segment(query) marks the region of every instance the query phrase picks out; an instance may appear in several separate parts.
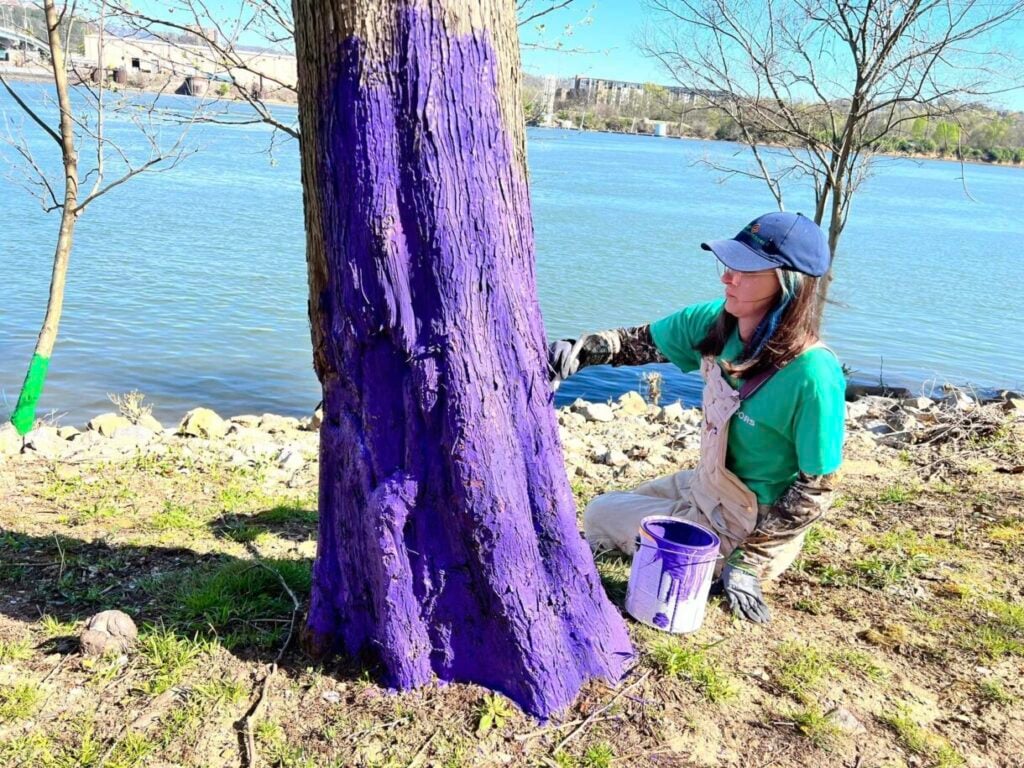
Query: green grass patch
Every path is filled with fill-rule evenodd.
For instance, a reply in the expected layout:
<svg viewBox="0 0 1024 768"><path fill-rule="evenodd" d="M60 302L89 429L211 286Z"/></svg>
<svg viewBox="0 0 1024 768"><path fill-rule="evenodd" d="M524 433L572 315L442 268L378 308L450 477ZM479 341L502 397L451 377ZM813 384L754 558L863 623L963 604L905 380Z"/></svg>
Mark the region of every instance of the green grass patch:
<svg viewBox="0 0 1024 768"><path fill-rule="evenodd" d="M271 508L259 513L251 519L255 522L267 525L280 525L294 523L305 525L315 525L318 521L318 512L314 509L310 509L292 504L279 504Z"/></svg>
<svg viewBox="0 0 1024 768"><path fill-rule="evenodd" d="M227 649L243 647L268 648L279 644L295 607L272 569L277 573L301 600L309 593L311 586L310 563L299 560L267 560L265 568L247 561L233 561L217 567L193 570L182 580L179 576L169 601L174 621L189 633L215 634Z"/></svg>
<svg viewBox="0 0 1024 768"><path fill-rule="evenodd" d="M895 711L884 713L879 718L882 722L892 729L902 746L912 753L929 759L935 768L954 768L965 764L963 757L940 735L923 727L917 723L906 706L900 706Z"/></svg>
<svg viewBox="0 0 1024 768"><path fill-rule="evenodd" d="M0 723L13 722L27 718L34 714L42 700L42 691L37 683L29 681L25 681L7 685L0 686Z"/></svg>
<svg viewBox="0 0 1024 768"><path fill-rule="evenodd" d="M779 658L775 670L776 681L781 688L801 702L808 703L813 697L813 693L821 688L825 681L835 674L836 666L829 654L807 643L792 641L786 641L778 647Z"/></svg>
<svg viewBox="0 0 1024 768"><path fill-rule="evenodd" d="M205 526L205 520L195 509L169 501L165 501L163 510L155 515L152 520L152 527L159 531L195 531Z"/></svg>
<svg viewBox="0 0 1024 768"><path fill-rule="evenodd" d="M882 589L900 584L926 570L932 563L931 557L924 554L909 556L895 552L887 552L874 554L854 562L853 571L858 580L867 586Z"/></svg>
<svg viewBox="0 0 1024 768"><path fill-rule="evenodd" d="M48 639L59 637L68 637L76 634L77 630L77 621L71 620L65 621L51 615L47 614L40 619L40 627Z"/></svg>
<svg viewBox="0 0 1024 768"><path fill-rule="evenodd" d="M621 606L625 600L631 567L631 559L618 552L606 552L595 559L597 570L609 599L614 603Z"/></svg>
<svg viewBox="0 0 1024 768"><path fill-rule="evenodd" d="M870 654L864 651L850 648L852 649L842 649L831 654L831 658L836 665L844 669L852 669L871 682L878 684L886 682L891 677L891 670L886 666L878 661Z"/></svg>
<svg viewBox="0 0 1024 768"><path fill-rule="evenodd" d="M1016 553L1024 549L1024 519L1004 521L988 529L987 536L990 541L1000 546L1008 553Z"/></svg>
<svg viewBox="0 0 1024 768"><path fill-rule="evenodd" d="M977 683L982 699L990 703L1000 705L1007 705L1015 702L1015 697L1008 693L1003 686L1000 680L996 678L990 678Z"/></svg>
<svg viewBox="0 0 1024 768"><path fill-rule="evenodd" d="M996 660L1004 656L1024 656L1024 604L1008 602L997 598L989 598L981 602L982 614L980 621L970 626L963 646Z"/></svg>
<svg viewBox="0 0 1024 768"><path fill-rule="evenodd" d="M163 627L147 626L141 635L138 646L141 655L146 665L149 678L144 686L145 691L152 695L157 695L178 684L199 659L208 649L208 644L197 636L190 639Z"/></svg>
<svg viewBox="0 0 1024 768"><path fill-rule="evenodd" d="M680 640L673 638L660 638L649 647L648 652L652 666L663 674L690 682L696 690L713 703L723 702L735 697L739 689L738 685L707 653L710 647L686 647Z"/></svg>
<svg viewBox="0 0 1024 768"><path fill-rule="evenodd" d="M0 640L0 663L5 663L27 659L32 655L32 647L29 640L24 638L17 640Z"/></svg>
<svg viewBox="0 0 1024 768"><path fill-rule="evenodd" d="M786 712L783 716L792 721L798 731L816 746L826 750L831 750L841 738L842 732L838 725L821 711L817 705L810 704L799 709Z"/></svg>
<svg viewBox="0 0 1024 768"><path fill-rule="evenodd" d="M108 757L103 763L103 768L135 768L144 764L147 758L158 749L159 745L143 734L129 731L115 744Z"/></svg>
<svg viewBox="0 0 1024 768"><path fill-rule="evenodd" d="M882 490L876 497L876 501L882 503L898 504L912 501L918 497L921 492L921 488L917 486L908 485L901 483L896 483Z"/></svg>

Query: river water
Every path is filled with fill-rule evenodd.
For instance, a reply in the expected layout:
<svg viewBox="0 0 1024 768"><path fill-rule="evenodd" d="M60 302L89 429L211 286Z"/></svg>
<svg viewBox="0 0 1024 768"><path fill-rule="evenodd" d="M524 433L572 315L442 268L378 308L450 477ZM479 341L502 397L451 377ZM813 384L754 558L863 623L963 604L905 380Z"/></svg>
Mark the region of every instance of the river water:
<svg viewBox="0 0 1024 768"><path fill-rule="evenodd" d="M71 262L63 318L40 411L63 414L62 423L79 423L110 407L106 394L140 389L165 423L200 403L225 415L268 412L307 414L319 399L310 353L298 151L294 142L279 142L268 156L269 132L262 126L196 125L186 141L199 151L167 173L143 175L96 202L79 221ZM1024 305L1020 253L1024 235L1024 169L968 165L966 189L957 163L885 158L859 191L836 261L835 300L826 317L826 340L860 379L927 389L946 382L990 389L1024 387ZM756 215L775 207L763 184L736 176L725 182L703 162L742 162L742 148L732 144L532 128L528 137L540 299L549 338L651 321L687 304L721 295L711 255L698 249L700 240L731 236ZM6 172L0 202L0 416L13 409L45 309L58 218L20 187L25 175L13 150L0 142L0 165ZM599 401L639 386L639 369L588 368L558 390L559 404L580 396ZM56 146L27 120L3 91L0 95L0 131L7 122L50 170L57 169ZM697 402L697 378L663 365L666 400ZM137 132L125 118L111 120L107 133L138 148ZM51 120L56 116L39 85L19 84L19 89ZM798 190L787 203L788 210L811 210L810 192ZM169 99L167 105L187 107L183 99ZM166 142L178 130L166 125Z"/></svg>

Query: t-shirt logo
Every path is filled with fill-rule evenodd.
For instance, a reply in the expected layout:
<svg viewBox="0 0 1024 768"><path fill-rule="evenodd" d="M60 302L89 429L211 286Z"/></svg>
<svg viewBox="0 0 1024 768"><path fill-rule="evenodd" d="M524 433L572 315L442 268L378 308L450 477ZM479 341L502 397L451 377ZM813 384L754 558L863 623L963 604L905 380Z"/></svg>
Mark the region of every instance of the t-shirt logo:
<svg viewBox="0 0 1024 768"><path fill-rule="evenodd" d="M746 424L751 427L756 427L756 422L743 411L737 412L737 417Z"/></svg>

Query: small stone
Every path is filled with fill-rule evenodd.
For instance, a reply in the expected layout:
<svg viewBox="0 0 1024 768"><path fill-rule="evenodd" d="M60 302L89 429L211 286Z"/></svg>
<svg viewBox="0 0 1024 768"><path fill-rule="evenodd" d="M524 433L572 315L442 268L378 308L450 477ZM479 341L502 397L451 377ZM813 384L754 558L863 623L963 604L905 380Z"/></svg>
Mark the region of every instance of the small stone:
<svg viewBox="0 0 1024 768"><path fill-rule="evenodd" d="M973 409L976 405L976 401L964 391L956 387L947 387L948 394L941 401L944 406L953 410L960 411L965 411Z"/></svg>
<svg viewBox="0 0 1024 768"><path fill-rule="evenodd" d="M684 417L684 408L680 402L675 402L664 407L660 415L660 421L664 423L677 423L683 421Z"/></svg>
<svg viewBox="0 0 1024 768"><path fill-rule="evenodd" d="M323 421L323 415L324 415L322 407L318 407L314 412L307 425L306 429L309 431L318 431Z"/></svg>
<svg viewBox="0 0 1024 768"><path fill-rule="evenodd" d="M617 402L618 410L627 415L638 415L646 413L647 409L647 404L643 397L638 393L633 390L622 395Z"/></svg>
<svg viewBox="0 0 1024 768"><path fill-rule="evenodd" d="M330 691L325 691L321 694L321 698L328 703L332 704L336 704L340 702L341 698L341 694L337 691L333 690L328 690Z"/></svg>
<svg viewBox="0 0 1024 768"><path fill-rule="evenodd" d="M112 413L105 413L95 417L88 422L87 429L94 431L105 437L111 437L118 428L131 426L131 422L126 418L118 414Z"/></svg>
<svg viewBox="0 0 1024 768"><path fill-rule="evenodd" d="M137 420L137 426L142 427L151 431L156 434L164 432L164 428L160 421L155 418L149 413L145 413Z"/></svg>
<svg viewBox="0 0 1024 768"><path fill-rule="evenodd" d="M647 418L652 421L656 421L660 419L663 410L660 406L651 404L647 406L646 413Z"/></svg>
<svg viewBox="0 0 1024 768"><path fill-rule="evenodd" d="M916 396L909 398L905 398L901 401L901 405L905 408L917 411L924 411L933 407L935 403L932 399L924 396Z"/></svg>
<svg viewBox="0 0 1024 768"><path fill-rule="evenodd" d="M185 436L208 438L212 439L222 437L226 434L227 424L216 412L207 408L196 408L185 414L178 428L178 433Z"/></svg>
<svg viewBox="0 0 1024 768"><path fill-rule="evenodd" d="M629 458L621 450L612 450L607 452L603 458L603 463L608 466L615 467L622 467L629 464Z"/></svg>
<svg viewBox="0 0 1024 768"><path fill-rule="evenodd" d="M300 448L293 446L287 446L280 451L277 457L277 463L279 468L288 473L294 472L300 469L306 464Z"/></svg>
<svg viewBox="0 0 1024 768"><path fill-rule="evenodd" d="M574 410L583 416L586 421L591 422L610 422L614 420L615 415L610 406L603 403L595 403L579 400L573 406Z"/></svg>
<svg viewBox="0 0 1024 768"><path fill-rule="evenodd" d="M860 399L856 401L846 403L846 415L849 420L858 421L868 416L871 409L871 403L866 399Z"/></svg>
<svg viewBox="0 0 1024 768"><path fill-rule="evenodd" d="M828 713L827 717L831 721L842 731L849 734L857 734L865 732L867 730L855 715L844 707L840 706Z"/></svg>
<svg viewBox="0 0 1024 768"><path fill-rule="evenodd" d="M260 421L260 417L255 415L239 415L229 419L233 424L237 424L243 427L254 428L258 428Z"/></svg>
<svg viewBox="0 0 1024 768"><path fill-rule="evenodd" d="M124 653L130 649L138 635L134 621L124 612L116 610L107 610L97 614L88 620L80 637L80 644L82 652L87 655L97 656L112 652Z"/></svg>
<svg viewBox="0 0 1024 768"><path fill-rule="evenodd" d="M57 435L64 440L70 440L82 433L75 426L65 426L57 428Z"/></svg>

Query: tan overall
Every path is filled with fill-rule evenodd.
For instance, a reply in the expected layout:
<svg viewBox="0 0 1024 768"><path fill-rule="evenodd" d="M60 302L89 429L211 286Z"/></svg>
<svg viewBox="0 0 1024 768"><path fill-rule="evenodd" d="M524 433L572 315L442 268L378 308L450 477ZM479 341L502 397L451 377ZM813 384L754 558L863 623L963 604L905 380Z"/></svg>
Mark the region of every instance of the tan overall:
<svg viewBox="0 0 1024 768"><path fill-rule="evenodd" d="M705 355L700 369L705 382L703 393L703 423L698 466L693 470L685 470L646 482L631 491L613 491L595 498L584 512L584 532L593 551L616 549L632 555L641 520L650 515L670 516L695 522L715 531L720 536L722 560L716 565L716 575L720 572L725 558L753 532L760 518L770 509L769 505L759 505L755 495L744 482L725 466L730 419L741 406L739 392L728 384L715 358ZM789 566L800 552L806 531L795 538L769 546L770 559L758 575L764 579L776 578Z"/></svg>

